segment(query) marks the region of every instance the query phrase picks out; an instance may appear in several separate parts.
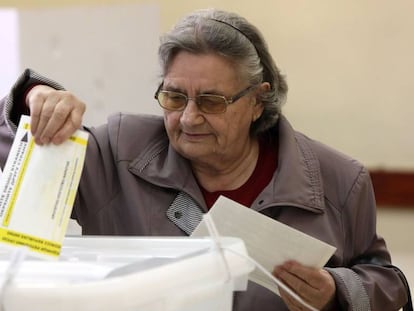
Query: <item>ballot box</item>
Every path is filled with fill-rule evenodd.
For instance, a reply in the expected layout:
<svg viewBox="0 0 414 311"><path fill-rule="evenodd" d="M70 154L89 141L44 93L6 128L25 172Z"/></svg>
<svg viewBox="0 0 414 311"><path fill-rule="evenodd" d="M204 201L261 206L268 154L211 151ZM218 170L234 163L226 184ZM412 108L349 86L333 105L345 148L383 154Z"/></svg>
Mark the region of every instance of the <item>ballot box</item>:
<svg viewBox="0 0 414 311"><path fill-rule="evenodd" d="M128 311L209 311L213 310L224 311L231 310L234 292L246 290L248 275L255 267L246 259L247 255L244 243L240 239L228 237L220 238L220 249L211 238L163 238L151 237L147 238L125 237L91 237L66 237L58 260L42 260L31 257L24 258L10 282L3 284L0 310L14 311L21 310L39 310L43 311L76 310L101 311L105 310ZM5 279L10 269L10 250L2 247L0 251L0 278Z"/></svg>

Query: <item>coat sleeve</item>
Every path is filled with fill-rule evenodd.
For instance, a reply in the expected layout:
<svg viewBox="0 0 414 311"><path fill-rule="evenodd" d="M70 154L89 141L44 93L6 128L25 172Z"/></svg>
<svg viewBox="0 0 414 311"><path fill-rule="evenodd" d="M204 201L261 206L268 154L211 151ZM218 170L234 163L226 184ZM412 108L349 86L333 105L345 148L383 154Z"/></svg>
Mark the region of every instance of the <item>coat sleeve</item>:
<svg viewBox="0 0 414 311"><path fill-rule="evenodd" d="M343 212L343 224L346 235L346 242L345 267L327 268L335 280L337 288L337 298L342 310L398 310L407 302L408 296L401 272L386 265L391 264L391 258L384 241L376 232L376 207L374 193L369 175L366 169L362 168L349 192Z"/></svg>
<svg viewBox="0 0 414 311"><path fill-rule="evenodd" d="M24 97L28 90L35 85L40 84L48 85L59 90L63 90L63 87L57 83L47 78L41 76L31 69L26 69L20 76L12 87L8 95L4 98L0 100L0 163L2 168L3 168L13 141L17 128L18 123L22 114L27 114L28 110L26 106Z"/></svg>

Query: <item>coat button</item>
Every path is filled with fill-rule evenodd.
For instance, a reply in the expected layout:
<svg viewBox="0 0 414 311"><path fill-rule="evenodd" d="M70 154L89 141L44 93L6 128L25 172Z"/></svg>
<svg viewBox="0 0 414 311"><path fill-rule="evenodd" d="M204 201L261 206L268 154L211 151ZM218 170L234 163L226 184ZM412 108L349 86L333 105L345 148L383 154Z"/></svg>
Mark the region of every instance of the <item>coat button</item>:
<svg viewBox="0 0 414 311"><path fill-rule="evenodd" d="M181 211L176 211L174 212L174 216L176 219L180 219L183 215Z"/></svg>

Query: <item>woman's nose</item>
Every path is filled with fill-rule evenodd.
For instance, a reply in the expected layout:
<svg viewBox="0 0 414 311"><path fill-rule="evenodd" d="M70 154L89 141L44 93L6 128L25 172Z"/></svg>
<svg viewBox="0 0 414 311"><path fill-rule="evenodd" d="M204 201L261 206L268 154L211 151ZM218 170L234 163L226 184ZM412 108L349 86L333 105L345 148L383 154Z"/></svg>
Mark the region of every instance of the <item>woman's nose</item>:
<svg viewBox="0 0 414 311"><path fill-rule="evenodd" d="M187 125L195 125L200 124L204 122L204 116L203 114L198 107L198 106L195 101L195 99L189 98L186 106L182 113L181 118L181 122L186 124Z"/></svg>

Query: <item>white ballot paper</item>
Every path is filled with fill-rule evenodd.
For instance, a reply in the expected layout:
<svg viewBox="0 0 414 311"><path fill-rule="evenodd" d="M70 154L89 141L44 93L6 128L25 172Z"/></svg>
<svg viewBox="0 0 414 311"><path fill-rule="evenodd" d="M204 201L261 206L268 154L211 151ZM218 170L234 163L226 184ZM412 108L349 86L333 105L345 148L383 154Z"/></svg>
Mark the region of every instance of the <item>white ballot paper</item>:
<svg viewBox="0 0 414 311"><path fill-rule="evenodd" d="M337 248L301 232L260 213L250 209L221 195L209 212L220 235L225 236L241 238L245 243L249 256L264 267L267 271L272 272L274 267L283 263L287 260L295 260L303 265L321 268L329 259ZM258 269L255 269L249 276L250 280L269 289L279 295L278 287L275 282ZM195 237L208 236L209 234L204 220L202 220L191 235Z"/></svg>
<svg viewBox="0 0 414 311"><path fill-rule="evenodd" d="M32 254L45 258L55 258L59 256L62 243L67 228L77 190L84 161L88 136L86 132L78 130L66 141L59 145L50 144L42 146L36 145L30 131L30 117L22 116L19 126L0 181L0 241L7 244L17 246L27 246Z"/></svg>

